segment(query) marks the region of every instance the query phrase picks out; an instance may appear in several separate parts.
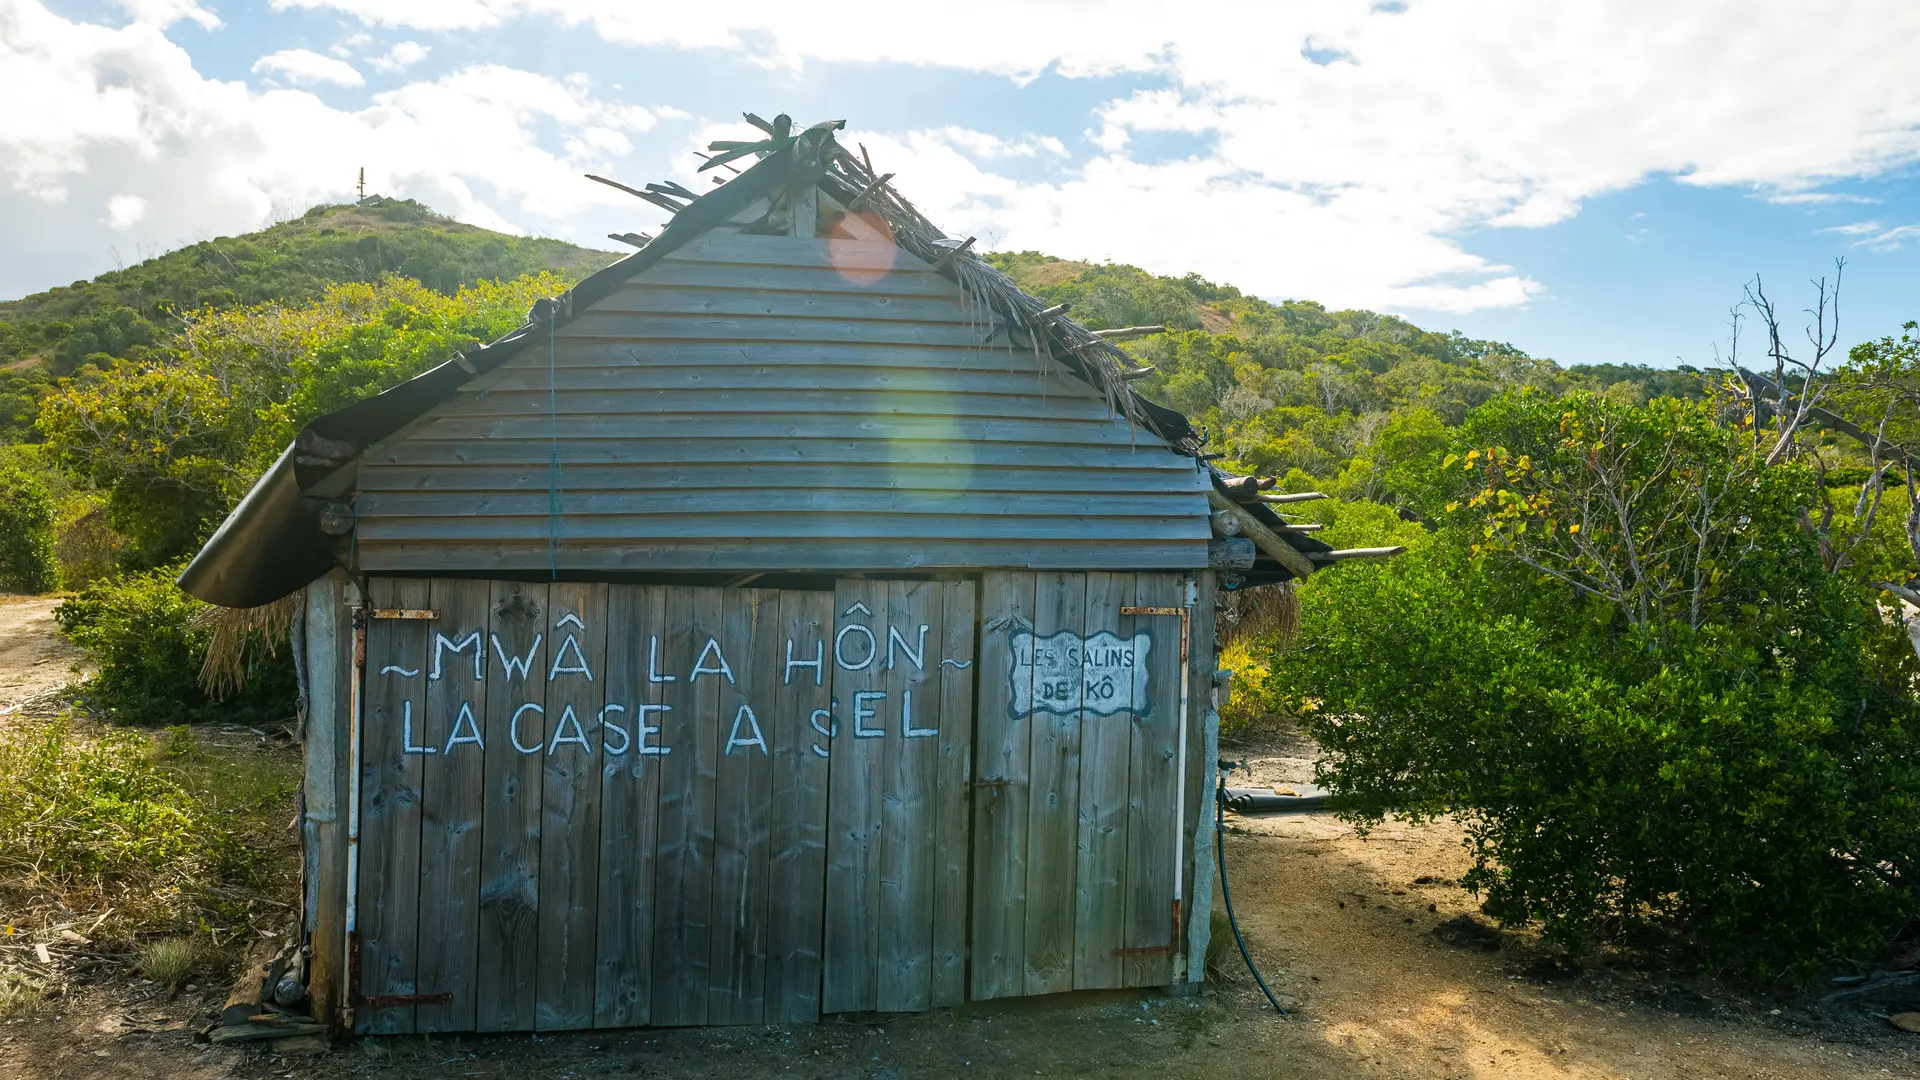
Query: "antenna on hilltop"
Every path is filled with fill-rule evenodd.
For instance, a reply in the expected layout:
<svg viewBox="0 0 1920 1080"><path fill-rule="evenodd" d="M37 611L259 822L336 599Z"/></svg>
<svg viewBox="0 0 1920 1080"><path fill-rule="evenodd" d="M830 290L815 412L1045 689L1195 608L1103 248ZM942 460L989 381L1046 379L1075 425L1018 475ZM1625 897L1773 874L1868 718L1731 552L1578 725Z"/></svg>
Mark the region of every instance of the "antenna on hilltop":
<svg viewBox="0 0 1920 1080"><path fill-rule="evenodd" d="M364 201L366 196L365 187L365 171L364 166L359 168L357 189L359 201Z"/></svg>

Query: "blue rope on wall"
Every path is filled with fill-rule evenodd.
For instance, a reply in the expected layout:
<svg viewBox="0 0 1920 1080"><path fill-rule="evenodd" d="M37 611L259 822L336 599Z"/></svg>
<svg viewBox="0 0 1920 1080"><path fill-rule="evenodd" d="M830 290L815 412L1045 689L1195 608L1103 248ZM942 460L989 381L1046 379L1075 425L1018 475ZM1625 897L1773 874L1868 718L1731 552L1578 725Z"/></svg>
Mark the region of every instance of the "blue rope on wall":
<svg viewBox="0 0 1920 1080"><path fill-rule="evenodd" d="M556 376L556 332L558 305L556 300L549 309L549 403L550 425L549 500L549 547L548 556L550 576L557 581L557 540L562 512L562 473L558 437Z"/></svg>

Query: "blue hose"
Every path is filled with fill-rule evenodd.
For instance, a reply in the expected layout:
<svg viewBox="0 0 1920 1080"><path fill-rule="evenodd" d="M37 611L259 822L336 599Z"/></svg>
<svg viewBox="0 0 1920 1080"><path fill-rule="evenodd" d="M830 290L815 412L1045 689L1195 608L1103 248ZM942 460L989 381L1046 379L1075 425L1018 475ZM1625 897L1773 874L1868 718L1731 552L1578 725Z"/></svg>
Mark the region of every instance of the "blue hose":
<svg viewBox="0 0 1920 1080"><path fill-rule="evenodd" d="M1236 943L1249 971L1276 1012L1283 1016L1290 1016L1286 1009L1280 1004L1252 959L1240 930L1232 905L1224 852L1224 813L1226 806L1224 771L1219 778L1216 793L1216 852L1221 883L1221 895Z"/></svg>

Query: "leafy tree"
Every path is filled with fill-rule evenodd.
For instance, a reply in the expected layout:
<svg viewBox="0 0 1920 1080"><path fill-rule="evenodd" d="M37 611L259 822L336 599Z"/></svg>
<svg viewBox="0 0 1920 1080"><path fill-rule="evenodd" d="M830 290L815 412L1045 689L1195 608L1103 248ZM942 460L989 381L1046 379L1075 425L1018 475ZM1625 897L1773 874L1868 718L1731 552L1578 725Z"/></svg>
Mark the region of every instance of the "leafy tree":
<svg viewBox="0 0 1920 1080"><path fill-rule="evenodd" d="M107 492L109 521L130 542L126 560L134 567L153 567L191 553L304 423L325 412L403 381L519 324L534 299L564 291L566 281L543 273L505 284L481 283L447 296L405 279L332 286L316 302L196 312L183 317L183 331L163 358L120 362L64 380L40 408L38 427L58 461Z"/></svg>
<svg viewBox="0 0 1920 1080"><path fill-rule="evenodd" d="M16 466L0 464L0 588L27 593L40 593L54 588L58 577L53 548L54 503L37 477Z"/></svg>

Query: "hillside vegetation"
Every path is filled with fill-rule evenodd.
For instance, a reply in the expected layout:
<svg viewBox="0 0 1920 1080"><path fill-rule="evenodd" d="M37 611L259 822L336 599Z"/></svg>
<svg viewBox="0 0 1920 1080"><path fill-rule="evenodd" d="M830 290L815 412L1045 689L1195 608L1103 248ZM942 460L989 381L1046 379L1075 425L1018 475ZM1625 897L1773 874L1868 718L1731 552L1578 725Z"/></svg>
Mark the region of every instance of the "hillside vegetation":
<svg viewBox="0 0 1920 1080"><path fill-rule="evenodd" d="M1178 278L1151 275L1130 266L1078 262L1024 251L987 257L1029 292L1054 304L1066 303L1069 316L1093 329L1163 325L1169 332L1127 346L1157 371L1137 385L1148 396L1182 410L1213 436L1210 448L1225 453L1229 466L1275 476L1295 472L1329 482L1339 477L1393 419L1416 411L1445 425L1459 424L1470 410L1500 392L1529 385L1555 395L1579 388L1629 404L1659 397L1704 398L1708 385L1694 368L1661 369L1632 365L1563 368L1508 344L1425 330L1399 318L1362 310L1331 311L1312 301L1267 302L1194 274ZM1365 487L1363 473L1348 477Z"/></svg>
<svg viewBox="0 0 1920 1080"><path fill-rule="evenodd" d="M987 256L1026 288L1092 327L1165 326L1125 345L1153 370L1139 388L1192 417L1223 465L1335 498L1286 506L1337 548L1404 544L1400 559L1342 564L1299 586L1299 635L1243 634L1228 659L1247 698L1303 724L1327 751L1319 775L1363 825L1389 813L1458 818L1476 863L1466 881L1503 923L1537 925L1576 958L1597 942L1666 942L1718 968L1789 981L1881 963L1920 963L1920 781L1920 665L1901 601L1920 605L1920 481L1901 447L1920 447L1920 327L1896 328L1803 376L1783 356L1767 389L1726 373L1610 365L1566 368L1509 344L1426 330L1394 316L1246 297L1230 285L1020 252ZM555 295L610 255L456 226L411 203L325 208L258 234L194 246L101 278L0 307L0 462L0 587L81 589L60 623L102 666L87 701L112 719L150 723L288 709L289 660L256 637L241 650L241 695L211 704L192 667L209 634L172 576L304 423L512 329L537 297Z"/></svg>
<svg viewBox="0 0 1920 1080"><path fill-rule="evenodd" d="M372 198L362 205L318 205L300 217L254 233L200 242L98 277L0 304L0 439L28 437L36 400L57 377L71 374L88 362L104 368L115 358L139 361L178 332L183 313L268 303L296 304L319 298L329 285L348 282L376 283L391 274L415 280L435 292L450 293L481 280L510 280L543 270L576 279L613 261L618 256L550 239L510 236L455 222L414 201Z"/></svg>

